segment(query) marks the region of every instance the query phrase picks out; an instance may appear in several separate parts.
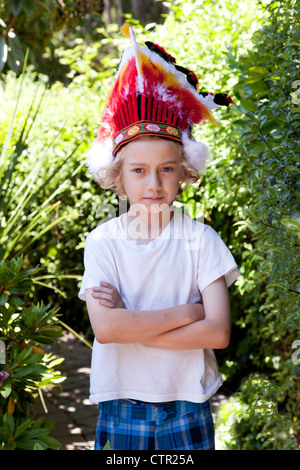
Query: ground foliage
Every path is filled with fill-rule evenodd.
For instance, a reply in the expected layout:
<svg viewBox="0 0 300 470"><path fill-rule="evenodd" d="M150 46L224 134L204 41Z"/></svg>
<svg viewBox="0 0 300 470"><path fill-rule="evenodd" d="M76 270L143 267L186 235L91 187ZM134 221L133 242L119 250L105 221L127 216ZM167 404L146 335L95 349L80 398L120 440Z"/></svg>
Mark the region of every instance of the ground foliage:
<svg viewBox="0 0 300 470"><path fill-rule="evenodd" d="M24 269L24 261L22 256L11 260L2 260L0 264L0 330L1 334L0 369L0 448L7 450L41 450L51 448L56 449L60 448L60 443L49 435L54 425L54 420L45 421L43 417L36 419L33 407L39 394L41 395L43 387L60 383L63 379L56 368L64 359L57 358L51 353L47 353L42 347L52 344L61 336L63 332L56 320L57 311L42 303L34 304L28 298L28 293L32 284L32 277L37 269Z"/></svg>

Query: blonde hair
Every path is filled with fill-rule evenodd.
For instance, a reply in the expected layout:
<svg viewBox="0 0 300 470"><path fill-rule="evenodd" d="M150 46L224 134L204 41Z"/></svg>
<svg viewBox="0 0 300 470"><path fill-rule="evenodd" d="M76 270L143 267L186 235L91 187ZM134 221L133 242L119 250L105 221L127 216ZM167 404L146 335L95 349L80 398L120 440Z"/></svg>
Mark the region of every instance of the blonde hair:
<svg viewBox="0 0 300 470"><path fill-rule="evenodd" d="M101 169L102 178L99 174L96 179L100 186L104 189L110 189L114 191L118 196L124 195L125 194L122 183L121 172L122 164L126 154L126 152L130 143L129 143L120 149L113 161L111 165ZM186 160L184 155L183 146L179 143L170 140L170 142L180 148L182 171L183 176L179 188L178 195L182 194L182 189L181 184L185 184L188 185L197 182L200 176L198 171L189 164ZM145 140L162 138L160 137L156 137L147 136L139 138Z"/></svg>

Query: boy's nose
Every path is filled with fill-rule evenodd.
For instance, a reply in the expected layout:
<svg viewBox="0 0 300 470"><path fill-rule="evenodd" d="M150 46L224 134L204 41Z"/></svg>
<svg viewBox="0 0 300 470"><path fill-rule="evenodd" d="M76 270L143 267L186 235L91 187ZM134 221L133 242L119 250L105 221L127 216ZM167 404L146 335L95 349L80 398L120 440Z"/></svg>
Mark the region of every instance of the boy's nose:
<svg viewBox="0 0 300 470"><path fill-rule="evenodd" d="M152 172L149 174L148 189L152 190L156 190L162 187L162 181L161 176L159 172Z"/></svg>

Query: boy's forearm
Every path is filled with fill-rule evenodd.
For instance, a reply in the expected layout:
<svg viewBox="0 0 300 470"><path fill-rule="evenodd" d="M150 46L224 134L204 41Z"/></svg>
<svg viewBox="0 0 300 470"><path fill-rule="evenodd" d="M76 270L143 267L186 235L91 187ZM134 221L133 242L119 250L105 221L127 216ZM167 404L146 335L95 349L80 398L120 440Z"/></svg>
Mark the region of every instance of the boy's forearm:
<svg viewBox="0 0 300 470"><path fill-rule="evenodd" d="M102 343L124 343L143 342L149 339L160 335L166 332L189 324L199 319L201 314L201 309L200 304L197 305L188 304L157 310L140 311L127 309L117 308L110 309L110 308L103 309L93 316L92 323L94 333L98 341Z"/></svg>
<svg viewBox="0 0 300 470"><path fill-rule="evenodd" d="M230 339L230 325L227 327L218 327L213 323L208 320L204 320L202 321L198 321L191 324L180 327L151 338L148 340L143 342L144 345L164 349L174 349L178 350L189 349L220 349L225 348L228 346Z"/></svg>

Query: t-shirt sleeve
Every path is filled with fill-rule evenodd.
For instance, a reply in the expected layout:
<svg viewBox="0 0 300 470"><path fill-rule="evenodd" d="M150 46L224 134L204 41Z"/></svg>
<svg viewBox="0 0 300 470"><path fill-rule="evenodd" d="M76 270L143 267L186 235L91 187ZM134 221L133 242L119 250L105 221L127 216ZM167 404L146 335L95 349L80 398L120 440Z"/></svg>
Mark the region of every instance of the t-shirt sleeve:
<svg viewBox="0 0 300 470"><path fill-rule="evenodd" d="M104 240L95 238L92 233L86 237L84 252L84 272L80 289L78 296L81 300L86 300L85 295L85 290L97 285L102 281L108 282L116 287L117 287L117 279L114 267L114 264L110 258Z"/></svg>
<svg viewBox="0 0 300 470"><path fill-rule="evenodd" d="M225 275L225 280L228 287L237 280L240 274L235 260L232 254L221 238L213 228L205 224L200 251L197 282L200 292L201 292L210 284L219 278Z"/></svg>

